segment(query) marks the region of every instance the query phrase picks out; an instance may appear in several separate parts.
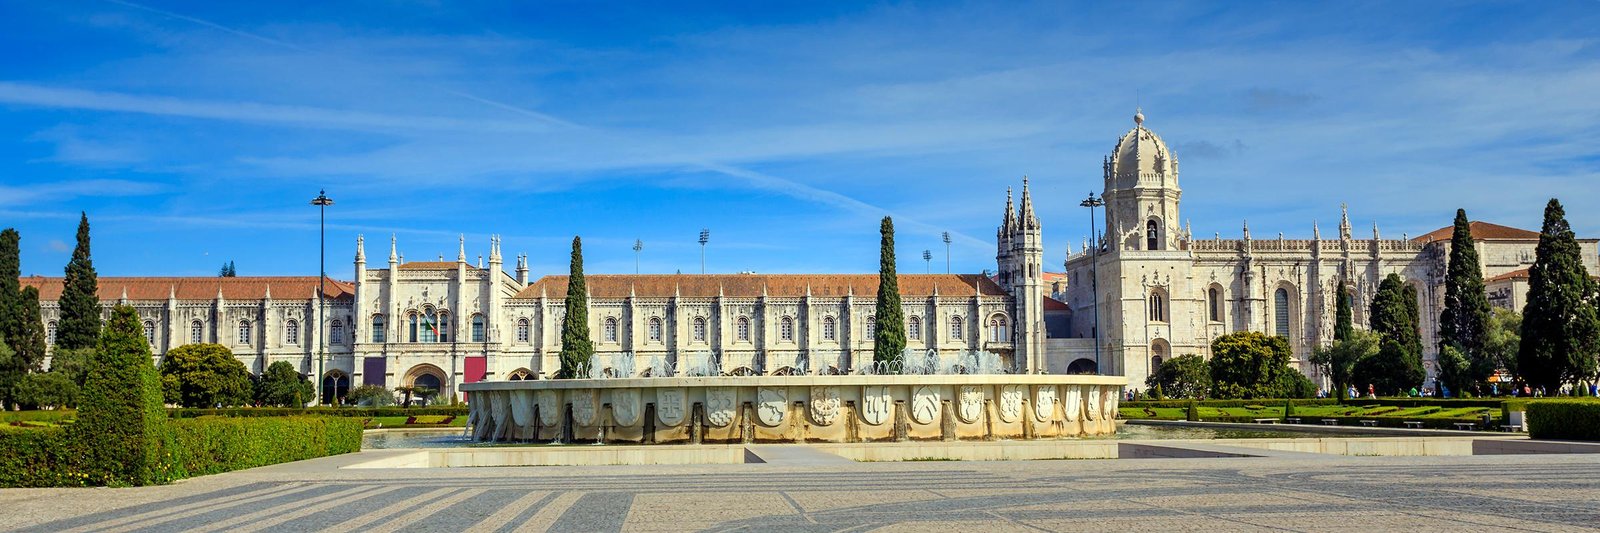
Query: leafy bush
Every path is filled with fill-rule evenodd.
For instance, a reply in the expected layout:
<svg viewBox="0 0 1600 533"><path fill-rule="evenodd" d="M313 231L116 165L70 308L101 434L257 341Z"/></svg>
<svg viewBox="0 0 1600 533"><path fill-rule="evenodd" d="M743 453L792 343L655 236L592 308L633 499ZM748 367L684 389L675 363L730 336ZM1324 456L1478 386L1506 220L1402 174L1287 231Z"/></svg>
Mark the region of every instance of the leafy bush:
<svg viewBox="0 0 1600 533"><path fill-rule="evenodd" d="M1529 402L1526 407L1528 430L1533 439L1554 439L1600 441L1600 401L1588 400L1556 400Z"/></svg>
<svg viewBox="0 0 1600 533"><path fill-rule="evenodd" d="M1289 369L1280 374L1275 385L1276 397L1303 399L1315 398L1318 387L1313 383L1302 373L1293 369Z"/></svg>
<svg viewBox="0 0 1600 533"><path fill-rule="evenodd" d="M1291 359L1291 349L1285 337L1269 336L1262 333L1245 331L1220 336L1212 342L1212 357L1209 363L1210 374L1212 381L1212 396L1219 398L1270 398L1281 396L1280 379L1286 372L1297 372L1287 366Z"/></svg>
<svg viewBox="0 0 1600 533"><path fill-rule="evenodd" d="M77 419L68 432L68 440L80 471L88 476L88 485L142 485L166 482L171 479L162 462L163 450L170 438L158 377L136 313L131 307L120 305L113 309L111 319L102 333L93 359L89 367Z"/></svg>
<svg viewBox="0 0 1600 533"><path fill-rule="evenodd" d="M14 393L17 402L23 409L56 408L75 406L80 392L79 387L65 373L57 372L30 373L19 382Z"/></svg>
<svg viewBox="0 0 1600 533"><path fill-rule="evenodd" d="M1163 361L1153 374L1146 379L1146 386L1157 391L1163 396L1169 396L1175 398L1194 398L1204 395L1210 390L1212 382L1209 368L1204 358L1197 355L1183 355Z"/></svg>
<svg viewBox="0 0 1600 533"><path fill-rule="evenodd" d="M87 479L80 478L80 474L71 470L69 446L65 445L66 431L59 428L41 428L37 429L12 429L0 430L0 487L39 487L80 486L88 484Z"/></svg>
<svg viewBox="0 0 1600 533"><path fill-rule="evenodd" d="M176 444L169 459L178 477L203 475L359 451L361 442L362 425L359 419L326 417L233 418L208 417L173 421L172 425Z"/></svg>
<svg viewBox="0 0 1600 533"><path fill-rule="evenodd" d="M165 402L189 407L235 406L250 403L252 393L248 370L233 355L229 349L219 344L190 344L171 349L164 357L160 368Z"/></svg>
<svg viewBox="0 0 1600 533"><path fill-rule="evenodd" d="M286 407L303 407L314 398L314 388L311 382L296 370L292 363L285 361L278 361L269 365L265 373L256 384L255 397L263 405Z"/></svg>
<svg viewBox="0 0 1600 533"><path fill-rule="evenodd" d="M216 409L171 409L170 414L174 419L216 416L239 417L243 418L297 416L313 415L318 416L369 418L373 417L394 416L402 417L428 415L451 416L465 416L468 411L466 407L458 406L441 406L439 407L418 407L408 408L396 407L374 408L344 408L322 407L296 408L238 408Z"/></svg>
<svg viewBox="0 0 1600 533"><path fill-rule="evenodd" d="M368 407L384 407L395 404L394 394L387 388L377 385L363 385L350 390L346 398L353 405Z"/></svg>

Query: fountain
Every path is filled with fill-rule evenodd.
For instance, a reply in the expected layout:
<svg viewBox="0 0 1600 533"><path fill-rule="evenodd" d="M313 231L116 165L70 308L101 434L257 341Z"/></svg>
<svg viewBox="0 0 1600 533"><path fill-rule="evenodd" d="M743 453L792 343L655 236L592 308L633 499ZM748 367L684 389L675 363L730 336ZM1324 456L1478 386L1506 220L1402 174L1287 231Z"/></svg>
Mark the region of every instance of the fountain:
<svg viewBox="0 0 1600 533"><path fill-rule="evenodd" d="M1052 439L1114 434L1115 416L1125 379L1119 376L1052 375L1011 373L1012 368L997 354L982 351L946 354L908 350L898 366L860 361L848 374L828 375L813 370L811 360L793 360L794 374L778 376L724 376L719 356L703 349L676 362L652 355L646 370L636 371L636 357L630 353L596 357L585 379L476 382L460 387L471 394L468 434L478 441L665 443L820 442L860 442L944 440Z"/></svg>

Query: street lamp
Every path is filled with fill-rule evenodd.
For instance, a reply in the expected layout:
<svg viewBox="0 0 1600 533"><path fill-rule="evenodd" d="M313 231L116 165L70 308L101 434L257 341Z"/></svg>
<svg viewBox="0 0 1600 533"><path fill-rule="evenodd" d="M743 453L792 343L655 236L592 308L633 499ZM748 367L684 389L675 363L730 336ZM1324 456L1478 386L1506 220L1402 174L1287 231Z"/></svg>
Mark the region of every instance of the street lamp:
<svg viewBox="0 0 1600 533"><path fill-rule="evenodd" d="M325 213L326 207L334 204L333 200L325 195L325 190L319 190L319 196L311 200L310 204L319 207L319 276L317 326L319 330L316 334L318 343L318 368L316 381L318 394L317 400L319 405L323 404L322 396L325 349L324 330L323 326L326 322L325 315L325 304L324 300L326 279L325 264Z"/></svg>
<svg viewBox="0 0 1600 533"><path fill-rule="evenodd" d="M1091 190L1090 195L1080 203L1081 207L1089 208L1091 219L1091 287L1094 309L1094 317L1093 332L1094 336L1096 373L1101 373L1101 364L1099 334L1098 330L1099 322L1099 315L1097 277L1098 250L1100 245L1095 218L1095 208L1105 206L1103 198L1097 198Z"/></svg>
<svg viewBox="0 0 1600 533"><path fill-rule="evenodd" d="M930 250L925 249L922 254L922 256L925 261L925 273L931 273L931 261L932 255Z"/></svg>
<svg viewBox="0 0 1600 533"><path fill-rule="evenodd" d="M947 231L942 233L942 239L947 249L946 251L947 265L947 274L951 274L950 263L950 247L952 240L949 232Z"/></svg>
<svg viewBox="0 0 1600 533"><path fill-rule="evenodd" d="M636 258L636 275L639 274L639 259L640 253L643 247L642 240L636 239L633 248L635 252Z"/></svg>
<svg viewBox="0 0 1600 533"><path fill-rule="evenodd" d="M701 247L701 275L705 274L705 245L707 244L709 237L709 229L702 229L699 235L698 241Z"/></svg>

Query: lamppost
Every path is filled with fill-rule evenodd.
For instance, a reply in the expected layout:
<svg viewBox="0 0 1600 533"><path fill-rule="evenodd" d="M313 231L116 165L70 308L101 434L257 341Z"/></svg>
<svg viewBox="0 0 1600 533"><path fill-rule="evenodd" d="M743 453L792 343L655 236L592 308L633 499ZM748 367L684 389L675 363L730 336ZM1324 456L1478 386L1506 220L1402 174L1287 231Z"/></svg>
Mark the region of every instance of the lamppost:
<svg viewBox="0 0 1600 533"><path fill-rule="evenodd" d="M639 261L640 253L643 247L642 240L636 239L633 248L635 252L636 258L636 275L639 274Z"/></svg>
<svg viewBox="0 0 1600 533"><path fill-rule="evenodd" d="M705 245L707 244L709 237L709 229L702 229L699 235L698 241L701 247L701 274L705 274Z"/></svg>
<svg viewBox="0 0 1600 533"><path fill-rule="evenodd" d="M1097 285L1098 279L1097 273L1098 251L1100 245L1095 217L1095 208L1105 206L1103 198L1097 198L1092 191L1086 200L1081 202L1079 206L1089 208L1091 219L1091 287L1094 309L1094 317L1093 332L1094 336L1096 373L1101 373L1101 364L1099 334L1098 330L1099 322L1098 289Z"/></svg>
<svg viewBox="0 0 1600 533"><path fill-rule="evenodd" d="M952 240L949 232L947 231L942 233L942 240L946 247L947 269L947 274L951 274L950 261L950 247Z"/></svg>
<svg viewBox="0 0 1600 533"><path fill-rule="evenodd" d="M922 254L922 256L925 261L925 273L931 273L931 261L932 255L930 250L925 249Z"/></svg>
<svg viewBox="0 0 1600 533"><path fill-rule="evenodd" d="M326 279L325 264L325 211L327 206L333 205L334 201L325 195L325 190L319 190L319 196L311 200L310 204L319 207L319 286L317 295L318 303L317 321L318 367L316 381L318 396L317 401L320 406L323 402L322 396L325 350L324 330L325 318L325 304L324 300Z"/></svg>

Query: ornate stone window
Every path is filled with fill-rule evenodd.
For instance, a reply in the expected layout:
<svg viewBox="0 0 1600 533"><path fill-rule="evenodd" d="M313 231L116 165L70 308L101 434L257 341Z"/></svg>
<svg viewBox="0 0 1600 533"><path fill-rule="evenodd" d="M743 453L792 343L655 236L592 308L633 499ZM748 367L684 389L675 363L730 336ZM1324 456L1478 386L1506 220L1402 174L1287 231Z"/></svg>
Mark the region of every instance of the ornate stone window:
<svg viewBox="0 0 1600 533"><path fill-rule="evenodd" d="M663 337L663 326L662 319L658 317L651 317L648 324L648 332L649 340L655 342L661 342Z"/></svg>
<svg viewBox="0 0 1600 533"><path fill-rule="evenodd" d="M794 321L792 317L785 316L780 319L780 339L785 342L792 342L794 339Z"/></svg>
<svg viewBox="0 0 1600 533"><path fill-rule="evenodd" d="M285 322L284 329L284 340L285 344L293 346L299 344L299 325L297 321L292 319Z"/></svg>
<svg viewBox="0 0 1600 533"><path fill-rule="evenodd" d="M1290 299L1287 289L1280 288L1275 291L1274 300L1275 335L1282 336L1287 338L1290 334Z"/></svg>
<svg viewBox="0 0 1600 533"><path fill-rule="evenodd" d="M1147 250L1160 250L1162 248L1159 230L1159 224L1157 220L1152 219L1147 221L1146 230L1146 236Z"/></svg>
<svg viewBox="0 0 1600 533"><path fill-rule="evenodd" d="M920 340L922 335L921 330L922 323L920 317L916 316L910 316L907 320L907 337L912 340Z"/></svg>
<svg viewBox="0 0 1600 533"><path fill-rule="evenodd" d="M486 341L486 322L484 316L480 314L475 314L472 316L471 329L471 342L476 342L481 343Z"/></svg>
<svg viewBox="0 0 1600 533"><path fill-rule="evenodd" d="M534 379L532 372L526 369L519 369L509 373L508 380L513 381L521 381Z"/></svg>
<svg viewBox="0 0 1600 533"><path fill-rule="evenodd" d="M1221 297L1220 290L1215 287L1211 287L1208 291L1208 306L1209 320L1213 322L1218 322L1222 321L1221 314Z"/></svg>
<svg viewBox="0 0 1600 533"><path fill-rule="evenodd" d="M870 314L865 317L865 321L863 329L864 335L864 339L868 340L875 339L876 327L876 318L874 314Z"/></svg>
<svg viewBox="0 0 1600 533"><path fill-rule="evenodd" d="M241 345L249 345L251 342L251 338L252 324L247 320L243 320L238 323L237 335L237 343Z"/></svg>
<svg viewBox="0 0 1600 533"><path fill-rule="evenodd" d="M603 336L604 342L613 343L618 342L618 323L615 317L605 317L603 324Z"/></svg>
<svg viewBox="0 0 1600 533"><path fill-rule="evenodd" d="M822 329L823 339L829 341L833 341L837 340L837 325L835 319L831 316L827 316L823 318Z"/></svg>
<svg viewBox="0 0 1600 533"><path fill-rule="evenodd" d="M342 345L344 342L344 327L341 321L336 319L336 320L331 321L329 328L329 341L330 345Z"/></svg>
<svg viewBox="0 0 1600 533"><path fill-rule="evenodd" d="M1150 293L1148 307L1148 317L1151 322L1167 322L1167 318L1165 306L1165 296L1160 290L1155 290Z"/></svg>
<svg viewBox="0 0 1600 533"><path fill-rule="evenodd" d="M415 313L410 313L408 316L408 333L407 342L416 343L419 339L419 331L420 327L419 322L420 316Z"/></svg>
<svg viewBox="0 0 1600 533"><path fill-rule="evenodd" d="M736 332L737 340L743 342L748 342L750 339L750 320L746 317L741 316L736 319Z"/></svg>
<svg viewBox="0 0 1600 533"><path fill-rule="evenodd" d="M950 322L950 327L949 338L953 340L960 340L964 339L963 328L963 320L961 316L957 315L951 317Z"/></svg>
<svg viewBox="0 0 1600 533"><path fill-rule="evenodd" d="M386 342L386 322L384 314L374 314L371 320L371 342L376 343L382 343Z"/></svg>
<svg viewBox="0 0 1600 533"><path fill-rule="evenodd" d="M50 321L47 325L47 344L52 345L56 343L58 331L58 323L55 321Z"/></svg>
<svg viewBox="0 0 1600 533"><path fill-rule="evenodd" d="M449 313L441 311L438 315L437 336L437 342L450 342Z"/></svg>
<svg viewBox="0 0 1600 533"><path fill-rule="evenodd" d="M518 343L529 343L531 336L531 325L529 320L525 318L517 320L516 329L516 338Z"/></svg>
<svg viewBox="0 0 1600 533"><path fill-rule="evenodd" d="M705 317L695 317L692 322L693 336L693 340L696 342L707 342L707 325Z"/></svg>
<svg viewBox="0 0 1600 533"><path fill-rule="evenodd" d="M193 320L190 325L190 343L195 344L203 342L204 338L204 327L202 321L198 320Z"/></svg>
<svg viewBox="0 0 1600 533"><path fill-rule="evenodd" d="M154 322L150 320L143 321L143 334L148 344L153 346L155 343L155 334L156 330Z"/></svg>
<svg viewBox="0 0 1600 533"><path fill-rule="evenodd" d="M1007 319L1004 315L993 315L989 322L989 340L992 342L1005 342L1010 340Z"/></svg>

